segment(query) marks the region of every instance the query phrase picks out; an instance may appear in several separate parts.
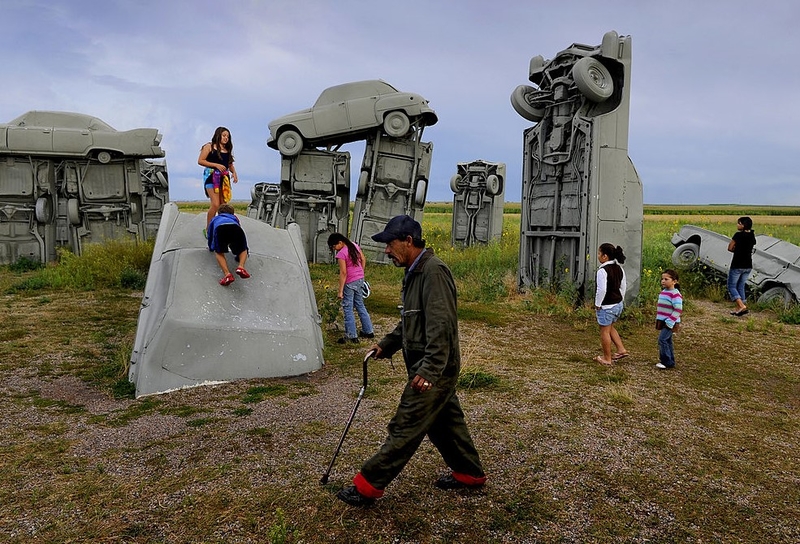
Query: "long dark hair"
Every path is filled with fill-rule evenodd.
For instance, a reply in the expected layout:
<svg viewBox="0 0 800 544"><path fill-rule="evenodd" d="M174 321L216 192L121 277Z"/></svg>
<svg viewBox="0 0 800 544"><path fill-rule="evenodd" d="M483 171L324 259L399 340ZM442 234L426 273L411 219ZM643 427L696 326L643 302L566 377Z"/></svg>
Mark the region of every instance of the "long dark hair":
<svg viewBox="0 0 800 544"><path fill-rule="evenodd" d="M328 239L327 244L331 249L340 242L344 243L348 249L348 256L354 266L360 266L359 250L352 241L340 233L336 232L331 234Z"/></svg>
<svg viewBox="0 0 800 544"><path fill-rule="evenodd" d="M604 243L600 245L599 250L601 253L612 259L616 260L618 264L624 264L626 258L624 254L621 246L615 246L610 243Z"/></svg>
<svg viewBox="0 0 800 544"><path fill-rule="evenodd" d="M219 126L215 131L211 141L212 147L218 149L222 149L221 138L223 132L226 131L229 133L229 139L227 143L224 148L227 152L231 154L232 159L232 153L233 147L232 138L230 130L225 127Z"/></svg>

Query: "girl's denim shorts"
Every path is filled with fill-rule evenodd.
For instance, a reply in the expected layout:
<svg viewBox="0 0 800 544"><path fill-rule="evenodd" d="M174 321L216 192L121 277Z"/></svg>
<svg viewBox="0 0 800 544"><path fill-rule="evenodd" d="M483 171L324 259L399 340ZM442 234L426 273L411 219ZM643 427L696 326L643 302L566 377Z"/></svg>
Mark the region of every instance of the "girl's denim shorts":
<svg viewBox="0 0 800 544"><path fill-rule="evenodd" d="M616 322L619 318L623 310L623 303L621 302L610 308L603 308L596 310L597 320L600 326L609 326Z"/></svg>

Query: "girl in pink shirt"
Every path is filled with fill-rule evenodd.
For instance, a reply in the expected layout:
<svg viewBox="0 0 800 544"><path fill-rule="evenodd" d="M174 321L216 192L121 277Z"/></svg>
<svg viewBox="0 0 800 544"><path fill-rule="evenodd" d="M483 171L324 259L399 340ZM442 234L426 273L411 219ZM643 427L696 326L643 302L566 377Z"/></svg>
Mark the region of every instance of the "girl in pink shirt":
<svg viewBox="0 0 800 544"><path fill-rule="evenodd" d="M351 342L358 343L358 335L355 320L354 309L358 313L362 328L361 335L366 338L374 338L374 332L372 322L364 304L363 296L365 259L359 246L340 233L332 233L328 239L328 246L335 254L339 267L339 281L338 296L341 301L344 316L345 332L346 338L339 339L339 343Z"/></svg>

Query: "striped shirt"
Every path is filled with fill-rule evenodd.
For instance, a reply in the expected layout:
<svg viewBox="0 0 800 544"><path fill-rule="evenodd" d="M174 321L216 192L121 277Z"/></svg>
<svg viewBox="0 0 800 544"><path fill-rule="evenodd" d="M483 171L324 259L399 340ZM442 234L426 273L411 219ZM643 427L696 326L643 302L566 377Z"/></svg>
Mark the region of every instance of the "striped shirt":
<svg viewBox="0 0 800 544"><path fill-rule="evenodd" d="M682 313L683 302L681 293L676 289L663 289L659 295L657 305L657 320L664 320L667 326L671 329L677 323L681 321L680 317Z"/></svg>

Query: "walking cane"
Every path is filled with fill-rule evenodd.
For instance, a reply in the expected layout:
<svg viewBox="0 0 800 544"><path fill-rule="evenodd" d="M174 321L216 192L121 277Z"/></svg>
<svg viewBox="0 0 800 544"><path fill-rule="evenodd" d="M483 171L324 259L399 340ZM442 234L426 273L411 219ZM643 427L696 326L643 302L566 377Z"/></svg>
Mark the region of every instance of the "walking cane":
<svg viewBox="0 0 800 544"><path fill-rule="evenodd" d="M325 473L320 480L320 484L324 485L328 483L329 475L334 464L337 456L340 450L346 435L351 425L362 398L363 398L367 384L367 364L369 359L374 356L376 352L375 350L371 350L366 355L363 361L363 382L356 401L345 427L333 456Z"/></svg>

